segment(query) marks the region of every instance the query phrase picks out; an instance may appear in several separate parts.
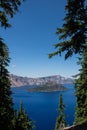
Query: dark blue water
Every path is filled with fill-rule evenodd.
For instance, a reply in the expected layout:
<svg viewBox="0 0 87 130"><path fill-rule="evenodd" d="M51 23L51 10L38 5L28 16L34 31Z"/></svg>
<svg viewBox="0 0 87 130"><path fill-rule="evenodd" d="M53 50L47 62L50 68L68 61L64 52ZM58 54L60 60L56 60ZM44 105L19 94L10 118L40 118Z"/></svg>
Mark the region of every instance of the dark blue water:
<svg viewBox="0 0 87 130"><path fill-rule="evenodd" d="M60 92L44 92L46 93L29 92L25 89L27 88L12 88L13 93L12 98L13 96L14 105L15 109L18 109L19 107L20 101L24 102L23 103L23 105L27 112L30 118L33 120L36 127L34 130L54 130L55 126L56 118L58 115L58 110L57 112L58 107L59 97ZM74 90L73 85L69 85L71 84L68 85L64 85L69 88L69 90L65 92L63 92L63 96L64 102L66 106L65 112L67 116L67 122L70 126L73 122L74 118L75 105L75 101Z"/></svg>

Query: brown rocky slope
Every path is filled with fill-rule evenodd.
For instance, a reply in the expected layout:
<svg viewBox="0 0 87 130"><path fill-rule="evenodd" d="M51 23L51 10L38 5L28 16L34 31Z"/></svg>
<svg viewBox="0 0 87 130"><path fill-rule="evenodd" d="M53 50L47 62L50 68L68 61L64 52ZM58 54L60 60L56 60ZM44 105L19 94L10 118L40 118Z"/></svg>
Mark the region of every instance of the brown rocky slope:
<svg viewBox="0 0 87 130"><path fill-rule="evenodd" d="M11 85L13 87L17 87L26 86L30 86L37 85L35 86L45 85L47 83L52 82L56 84L71 84L75 81L74 80L70 78L66 78L59 75L50 76L46 77L34 78L30 78L26 77L18 76L12 74L10 75Z"/></svg>

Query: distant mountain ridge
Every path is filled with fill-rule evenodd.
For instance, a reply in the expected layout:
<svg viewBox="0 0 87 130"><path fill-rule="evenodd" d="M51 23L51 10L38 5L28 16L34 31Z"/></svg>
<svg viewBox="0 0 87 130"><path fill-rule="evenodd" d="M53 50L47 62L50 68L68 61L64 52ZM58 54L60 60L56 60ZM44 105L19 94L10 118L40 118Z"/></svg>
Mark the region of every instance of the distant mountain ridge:
<svg viewBox="0 0 87 130"><path fill-rule="evenodd" d="M58 84L71 84L75 81L74 80L70 78L66 78L59 75L55 75L46 77L35 78L31 78L19 76L11 74L10 77L11 82L11 86L14 87L28 86L32 86L37 85L35 86L45 85L47 83L52 82Z"/></svg>

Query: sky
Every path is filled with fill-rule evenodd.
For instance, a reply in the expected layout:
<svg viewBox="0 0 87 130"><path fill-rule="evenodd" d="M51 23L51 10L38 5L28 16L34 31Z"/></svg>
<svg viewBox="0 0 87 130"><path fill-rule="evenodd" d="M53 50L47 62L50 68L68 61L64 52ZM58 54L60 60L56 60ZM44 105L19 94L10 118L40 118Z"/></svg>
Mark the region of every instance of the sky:
<svg viewBox="0 0 87 130"><path fill-rule="evenodd" d="M60 75L66 77L71 77L76 74L78 73L79 66L77 64L78 59L77 56L74 56L65 61L64 58L64 54L60 57L61 56L56 56L50 59L48 58L48 54L55 51L54 47L53 46L54 44L59 42L58 36L55 34L56 32L57 27L61 27L63 23L63 19L65 16L65 12L64 8L66 4L66 0L25 0L27 1L23 3L19 9L19 13L18 11L14 18L10 19L10 23L12 24L12 27L5 30L6 29L1 29L0 32L0 37L3 37L5 42L9 48L9 52L11 60L10 64L8 69L11 74L13 74L26 77L41 77L55 75Z"/></svg>

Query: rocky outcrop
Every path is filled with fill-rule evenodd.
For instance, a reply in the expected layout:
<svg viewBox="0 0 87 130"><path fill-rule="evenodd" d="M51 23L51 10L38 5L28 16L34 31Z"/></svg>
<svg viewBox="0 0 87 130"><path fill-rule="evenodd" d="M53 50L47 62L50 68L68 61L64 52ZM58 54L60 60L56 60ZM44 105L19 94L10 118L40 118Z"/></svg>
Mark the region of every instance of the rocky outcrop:
<svg viewBox="0 0 87 130"><path fill-rule="evenodd" d="M79 125L74 126L73 124L73 126L67 127L61 130L87 130L87 122L84 123Z"/></svg>
<svg viewBox="0 0 87 130"><path fill-rule="evenodd" d="M39 85L45 85L47 83L52 82L56 84L72 84L74 80L70 78L66 78L59 75L50 76L46 77L36 78L30 78L26 77L18 76L12 74L10 75L11 85L12 87L16 87L27 86L33 86L34 85L39 86L37 85L41 86Z"/></svg>

